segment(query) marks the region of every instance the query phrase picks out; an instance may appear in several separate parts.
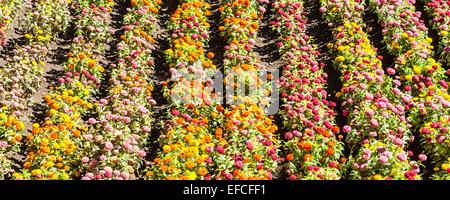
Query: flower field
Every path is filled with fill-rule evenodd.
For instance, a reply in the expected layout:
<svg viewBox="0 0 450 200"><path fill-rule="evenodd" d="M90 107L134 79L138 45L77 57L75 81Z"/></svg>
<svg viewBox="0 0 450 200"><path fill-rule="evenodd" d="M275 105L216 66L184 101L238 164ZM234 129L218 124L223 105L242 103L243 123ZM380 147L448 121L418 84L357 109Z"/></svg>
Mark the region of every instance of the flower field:
<svg viewBox="0 0 450 200"><path fill-rule="evenodd" d="M450 180L450 96L448 90L450 83L450 1L437 0L117 0L0 0L0 180Z"/></svg>

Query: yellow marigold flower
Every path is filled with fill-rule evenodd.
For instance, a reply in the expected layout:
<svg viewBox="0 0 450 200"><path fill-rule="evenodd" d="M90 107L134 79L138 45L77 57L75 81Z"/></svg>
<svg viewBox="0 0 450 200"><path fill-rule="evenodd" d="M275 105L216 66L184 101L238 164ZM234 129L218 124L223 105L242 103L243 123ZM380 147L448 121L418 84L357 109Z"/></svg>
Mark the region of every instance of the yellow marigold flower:
<svg viewBox="0 0 450 200"><path fill-rule="evenodd" d="M405 79L409 81L412 80L412 76L411 75L407 75L406 74Z"/></svg>
<svg viewBox="0 0 450 200"><path fill-rule="evenodd" d="M442 164L442 167L441 165L442 170L447 170L449 166L447 165L449 164Z"/></svg>
<svg viewBox="0 0 450 200"><path fill-rule="evenodd" d="M149 171L145 173L147 174L145 175L149 176L153 176L153 172L151 171Z"/></svg>
<svg viewBox="0 0 450 200"><path fill-rule="evenodd" d="M171 151L171 147L167 145L164 145L163 148L163 152L166 153Z"/></svg>
<svg viewBox="0 0 450 200"><path fill-rule="evenodd" d="M414 65L413 70L416 74L420 74L421 72L421 70L419 66L415 66Z"/></svg>
<svg viewBox="0 0 450 200"><path fill-rule="evenodd" d="M339 56L335 58L336 63L337 62L341 62L345 61L345 58L343 56Z"/></svg>
<svg viewBox="0 0 450 200"><path fill-rule="evenodd" d="M393 42L395 43L392 43L392 46L395 48L399 48L399 44L397 42Z"/></svg>
<svg viewBox="0 0 450 200"><path fill-rule="evenodd" d="M383 180L383 177L379 174L375 174L377 175L373 176L373 179L376 180Z"/></svg>

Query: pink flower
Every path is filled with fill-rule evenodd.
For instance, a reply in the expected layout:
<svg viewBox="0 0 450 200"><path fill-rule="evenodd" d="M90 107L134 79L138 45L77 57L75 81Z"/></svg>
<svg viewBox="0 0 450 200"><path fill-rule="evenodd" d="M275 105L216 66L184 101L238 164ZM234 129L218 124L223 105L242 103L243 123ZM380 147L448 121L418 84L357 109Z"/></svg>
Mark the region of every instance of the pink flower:
<svg viewBox="0 0 450 200"><path fill-rule="evenodd" d="M241 169L243 167L243 163L241 161L237 161L236 163L235 161L235 165L237 169Z"/></svg>
<svg viewBox="0 0 450 200"><path fill-rule="evenodd" d="M216 149L218 153L222 154L226 151L225 150L222 146L218 146Z"/></svg>
<svg viewBox="0 0 450 200"><path fill-rule="evenodd" d="M336 165L336 163L332 161L331 161L328 163L330 167L335 167Z"/></svg>
<svg viewBox="0 0 450 200"><path fill-rule="evenodd" d="M291 175L290 178L290 180L296 180L297 176L296 178L296 175Z"/></svg>
<svg viewBox="0 0 450 200"><path fill-rule="evenodd" d="M325 7L321 7L320 6L319 11L322 13L326 12L327 9Z"/></svg>
<svg viewBox="0 0 450 200"><path fill-rule="evenodd" d="M211 153L213 151L213 147L212 146L208 146L205 148L206 152Z"/></svg>
<svg viewBox="0 0 450 200"><path fill-rule="evenodd" d="M0 141L0 147L4 149L6 149L8 147L8 143L6 141L2 141L1 143Z"/></svg>
<svg viewBox="0 0 450 200"><path fill-rule="evenodd" d="M129 178L129 174L126 172L124 172L119 175L124 179L128 179Z"/></svg>
<svg viewBox="0 0 450 200"><path fill-rule="evenodd" d="M97 123L96 119L92 118L91 118L87 121L91 124L93 124Z"/></svg>
<svg viewBox="0 0 450 200"><path fill-rule="evenodd" d="M322 174L317 174L317 177L321 179L322 179L324 175Z"/></svg>
<svg viewBox="0 0 450 200"><path fill-rule="evenodd" d="M349 133L351 131L351 127L349 125L345 125L343 128L343 132L345 133Z"/></svg>
<svg viewBox="0 0 450 200"><path fill-rule="evenodd" d="M232 180L233 179L233 175L231 174L226 174L225 177L227 180Z"/></svg>
<svg viewBox="0 0 450 200"><path fill-rule="evenodd" d="M285 139L292 139L293 136L291 132L287 132L286 134L285 132Z"/></svg>
<svg viewBox="0 0 450 200"><path fill-rule="evenodd" d="M278 156L274 154L273 153L271 157L273 161L274 159L275 161L278 160Z"/></svg>
<svg viewBox="0 0 450 200"><path fill-rule="evenodd" d="M397 157L400 161L406 161L407 157L405 153L399 153L398 152Z"/></svg>
<svg viewBox="0 0 450 200"><path fill-rule="evenodd" d="M123 143L122 146L125 150L130 150L131 149L131 145L128 143Z"/></svg>
<svg viewBox="0 0 450 200"><path fill-rule="evenodd" d="M113 144L111 142L107 141L105 144L105 148L104 146L105 150L109 151L113 149Z"/></svg>
<svg viewBox="0 0 450 200"><path fill-rule="evenodd" d="M87 163L89 160L89 158L85 157L83 157L82 160L82 162Z"/></svg>
<svg viewBox="0 0 450 200"><path fill-rule="evenodd" d="M385 156L380 156L378 160L379 162L383 163L383 164L388 162L388 158Z"/></svg>
<svg viewBox="0 0 450 200"><path fill-rule="evenodd" d="M367 110L365 114L369 117L373 117L375 113L372 109L368 109L370 110Z"/></svg>
<svg viewBox="0 0 450 200"><path fill-rule="evenodd" d="M436 137L436 141L439 143L441 143L445 141L445 136L441 135L437 135Z"/></svg>
<svg viewBox="0 0 450 200"><path fill-rule="evenodd" d="M266 11L266 9L264 7L260 6L259 9L260 12L265 13Z"/></svg>
<svg viewBox="0 0 450 200"><path fill-rule="evenodd" d="M365 99L369 101L373 100L374 96L370 93L366 93L365 95Z"/></svg>
<svg viewBox="0 0 450 200"><path fill-rule="evenodd" d="M377 120L375 119L371 119L369 122L369 123L373 128L377 128L378 126L379 125Z"/></svg>
<svg viewBox="0 0 450 200"><path fill-rule="evenodd" d="M150 127L146 126L143 126L141 129L142 131L147 133L150 132Z"/></svg>

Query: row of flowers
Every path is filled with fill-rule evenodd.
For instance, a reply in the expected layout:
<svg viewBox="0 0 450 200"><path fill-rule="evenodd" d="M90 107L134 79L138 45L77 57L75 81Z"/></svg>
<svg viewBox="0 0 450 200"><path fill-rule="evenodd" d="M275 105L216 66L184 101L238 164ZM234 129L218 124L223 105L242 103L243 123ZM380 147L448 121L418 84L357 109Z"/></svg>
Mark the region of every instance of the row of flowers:
<svg viewBox="0 0 450 200"><path fill-rule="evenodd" d="M426 153L431 156L432 161L436 164L434 179L450 179L450 171L447 166L450 161L450 120L450 96L448 92L449 83L445 81L446 71L441 66L441 64L433 59L433 46L431 45L432 39L428 37L428 32L426 26L420 18L421 13L415 10L414 1L400 0L373 0L370 5L374 9L378 15L383 27L384 40L389 51L396 57L394 69L388 69L388 71L398 71L400 76L399 86L401 83L403 91L412 96L404 101L410 109L408 113L413 126L420 132L421 142Z"/></svg>
<svg viewBox="0 0 450 200"><path fill-rule="evenodd" d="M18 147L22 142L22 135L25 135L25 126L24 122L26 118L23 113L26 107L30 107L33 102L33 96L42 85L45 80L43 76L43 70L49 50L49 43L56 34L63 32L68 25L67 8L67 1L61 1L53 2L44 0L35 2L28 1L24 3L25 18L21 24L25 33L25 42L23 46L18 46L13 52L12 58L7 58L7 62L0 72L1 81L0 88L1 99L0 118L1 143L0 152L0 176L3 176L10 167L11 162L4 153L8 152L10 156L18 151ZM5 8L4 12L8 11Z"/></svg>
<svg viewBox="0 0 450 200"><path fill-rule="evenodd" d="M1 46L6 46L7 42L7 32L10 28L12 24L12 20L13 20L17 13L22 7L23 1L19 0L1 0L0 3L0 12L1 16L0 21L0 42Z"/></svg>
<svg viewBox="0 0 450 200"><path fill-rule="evenodd" d="M222 150L220 157L217 158L217 166L220 173L218 179L234 180L257 179L272 179L272 175L276 172L280 158L278 157L279 151L279 141L274 133L279 129L273 122L273 116L267 116L264 109L268 108L271 105L268 99L271 92L272 81L271 80L272 74L267 75L267 80L262 80L261 76L266 67L256 60L256 55L253 51L255 44L260 23L266 10L265 5L270 2L266 0L226 0L219 9L224 23L219 29L222 35L226 40L224 64L225 71L229 72L225 78L227 91L233 91L232 94L227 93L228 98L234 100L229 107L225 113L225 129L222 136L223 140L220 146ZM244 90L239 89L239 88L252 88L251 94L245 94Z"/></svg>
<svg viewBox="0 0 450 200"><path fill-rule="evenodd" d="M327 44L336 55L333 61L335 68L341 71L343 87L335 96L342 98L343 114L348 118L349 124L343 127L343 132L347 134L346 140L350 148L352 154L349 159L349 164L352 168L349 178L354 179L385 180L393 179L398 180L411 180L420 179L419 168L420 162L410 161L411 152L405 152L405 146L414 140L410 130L410 125L405 116L405 101L411 99L411 95L403 94L398 88L398 83L384 73L381 62L382 57L377 55L377 49L372 46L368 36L362 29L363 23L361 17L364 10L364 2L359 0L334 0L328 1L322 0L321 12L325 12L325 19L333 29L333 35L335 42Z"/></svg>
<svg viewBox="0 0 450 200"><path fill-rule="evenodd" d="M165 56L170 68L173 84L164 83L164 95L168 100L171 106L167 111L167 119L164 124L166 132L161 135L158 140L162 150L158 153L151 166L146 173L146 178L159 180L163 179L170 180L209 180L213 178L215 173L215 163L220 161L214 159L215 155L222 153L223 149L219 145L222 140L222 129L219 124L222 124L224 108L214 101L214 92L207 87L214 83L209 77L216 67L210 59L215 55L211 52L207 53L204 48L209 43L209 27L208 18L211 6L203 0L183 0L168 22L167 27L173 33L169 39L170 48L165 51ZM176 100L175 95L181 98Z"/></svg>
<svg viewBox="0 0 450 200"><path fill-rule="evenodd" d="M89 130L83 135L85 139L83 149L85 151L81 158L83 171L82 180L98 180L102 179L117 180L135 179L140 175L138 172L144 163L146 155L144 148L150 135L152 119L150 109L156 102L152 97L153 85L150 76L153 72L154 59L151 55L155 47L153 43L157 42L151 36L154 31L161 0L131 0L131 8L128 8L123 20L125 33L121 36L121 42L117 44L118 54L118 65L112 66L107 97L100 100L96 108L99 119L89 118Z"/></svg>
<svg viewBox="0 0 450 200"><path fill-rule="evenodd" d="M449 34L450 28L449 26L450 22L450 1L442 0L426 0L425 9L433 19L430 23L431 23L433 27L438 33L440 45L439 48L442 53L441 58L445 60L446 64L449 65L450 63L450 32ZM447 75L450 75L450 72L447 72Z"/></svg>
<svg viewBox="0 0 450 200"><path fill-rule="evenodd" d="M93 139L83 134L87 129L87 125L81 117L93 109L94 105L90 100L93 94L97 93L104 70L99 61L105 49L104 45L111 36L108 26L110 19L111 6L115 3L105 0L79 0L71 3L76 15L76 27L75 36L68 54L69 59L64 65L65 74L58 79L60 86L52 88L50 92L43 97L45 104L44 115L46 116L43 122L32 124L32 134L27 136L28 154L21 173L12 174L15 179L74 179L79 178L81 174L83 158L90 150L85 145L87 140ZM97 136L94 140L100 140Z"/></svg>
<svg viewBox="0 0 450 200"><path fill-rule="evenodd" d="M343 150L342 135L338 135L341 129L335 124L335 113L329 107L335 107L335 103L326 100L327 94L325 86L328 75L322 71L324 64L316 61L319 53L311 42L311 38L306 33L306 18L302 0L279 0L271 4L276 17L270 24L280 35L278 46L285 62L284 70L279 82L282 101L284 102L280 111L287 132L284 134L286 151L284 168L291 180L300 179L305 180L318 179L333 180L340 179L343 169L342 165L346 163L346 158L342 156Z"/></svg>

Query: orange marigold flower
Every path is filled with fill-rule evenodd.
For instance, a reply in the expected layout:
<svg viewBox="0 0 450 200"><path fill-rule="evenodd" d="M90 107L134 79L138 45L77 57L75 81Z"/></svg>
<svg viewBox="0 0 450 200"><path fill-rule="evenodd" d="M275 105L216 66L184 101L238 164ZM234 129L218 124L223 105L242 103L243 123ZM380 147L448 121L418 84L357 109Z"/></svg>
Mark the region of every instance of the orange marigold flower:
<svg viewBox="0 0 450 200"><path fill-rule="evenodd" d="M74 130L73 133L74 137L79 137L81 134L79 130Z"/></svg>
<svg viewBox="0 0 450 200"><path fill-rule="evenodd" d="M199 175L204 176L207 174L208 170L204 167L200 167L198 171Z"/></svg>
<svg viewBox="0 0 450 200"><path fill-rule="evenodd" d="M262 158L263 157L259 154L255 154L254 157L255 160L260 161Z"/></svg>
<svg viewBox="0 0 450 200"><path fill-rule="evenodd" d="M294 156L293 158L293 154L288 154L286 157L287 160L289 161L293 160Z"/></svg>
<svg viewBox="0 0 450 200"><path fill-rule="evenodd" d="M308 154L307 153L304 157L304 161L306 162L307 161L312 161L313 159L312 155Z"/></svg>
<svg viewBox="0 0 450 200"><path fill-rule="evenodd" d="M186 167L190 169L194 167L195 165L195 163L191 160L190 160L185 163Z"/></svg>
<svg viewBox="0 0 450 200"><path fill-rule="evenodd" d="M308 151L312 149L312 145L309 141L304 144L304 148L307 152Z"/></svg>
<svg viewBox="0 0 450 200"><path fill-rule="evenodd" d="M339 126L334 126L332 129L333 132L335 133L339 133L340 129Z"/></svg>
<svg viewBox="0 0 450 200"><path fill-rule="evenodd" d="M207 55L208 58L212 59L214 57L214 53L212 52L208 52Z"/></svg>
<svg viewBox="0 0 450 200"><path fill-rule="evenodd" d="M334 153L334 149L332 148L328 148L327 151L328 156L329 155L333 155Z"/></svg>

